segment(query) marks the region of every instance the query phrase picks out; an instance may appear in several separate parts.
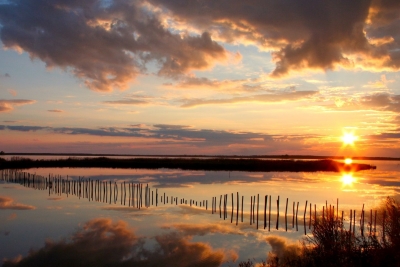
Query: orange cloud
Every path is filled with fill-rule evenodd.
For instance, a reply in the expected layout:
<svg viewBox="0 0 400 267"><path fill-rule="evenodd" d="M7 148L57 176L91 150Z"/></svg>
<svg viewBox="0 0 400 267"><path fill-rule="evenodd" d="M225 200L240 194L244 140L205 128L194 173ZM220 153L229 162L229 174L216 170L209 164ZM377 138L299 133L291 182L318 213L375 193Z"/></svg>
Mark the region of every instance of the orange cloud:
<svg viewBox="0 0 400 267"><path fill-rule="evenodd" d="M16 99L12 100L8 100L0 99L0 112L6 112L11 111L13 110L15 106L19 106L28 104L32 104L36 102L37 101L32 100Z"/></svg>
<svg viewBox="0 0 400 267"><path fill-rule="evenodd" d="M30 205L21 204L17 203L14 203L13 199L8 197L4 197L0 196L0 209L20 210L31 210L35 209L35 207Z"/></svg>

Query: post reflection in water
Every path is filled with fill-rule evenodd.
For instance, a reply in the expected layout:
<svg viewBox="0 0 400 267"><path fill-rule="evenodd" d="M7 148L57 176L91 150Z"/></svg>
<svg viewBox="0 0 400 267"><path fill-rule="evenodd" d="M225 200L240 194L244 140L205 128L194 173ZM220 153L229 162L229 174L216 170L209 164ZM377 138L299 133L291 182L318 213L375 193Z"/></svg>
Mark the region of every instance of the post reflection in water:
<svg viewBox="0 0 400 267"><path fill-rule="evenodd" d="M140 243L134 243L133 247L142 249L141 240L145 240L146 253L157 256L155 249L174 243L175 248L180 248L180 244L191 248L198 247L203 255L209 255L209 266L233 266L231 256L237 255L239 260L253 258L260 261L265 259L276 239L298 243L305 236L310 234L315 218L343 218L345 231L349 229L351 216L356 209L356 218L352 217L352 229L369 235L368 223L382 220L383 216L375 204L379 199L400 191L398 163L390 163L390 168L356 173L347 172L339 173L315 173L213 172L170 170L120 170L98 169L33 169L23 177L14 173L4 183L0 182L0 196L8 197L0 201L0 220L4 217L0 230L0 258L14 259L20 254L33 260L40 254L29 254L29 250L54 252L64 237L68 240L84 233L82 227L95 234L94 227L106 225L123 229L117 221L124 221ZM54 240L52 245L42 246L48 238ZM11 184L13 181L24 184L26 188ZM57 173L56 179L47 177L49 173ZM74 241L68 241L66 245L75 246ZM178 239L172 238L169 234L177 234ZM99 218L107 218L107 222Z"/></svg>

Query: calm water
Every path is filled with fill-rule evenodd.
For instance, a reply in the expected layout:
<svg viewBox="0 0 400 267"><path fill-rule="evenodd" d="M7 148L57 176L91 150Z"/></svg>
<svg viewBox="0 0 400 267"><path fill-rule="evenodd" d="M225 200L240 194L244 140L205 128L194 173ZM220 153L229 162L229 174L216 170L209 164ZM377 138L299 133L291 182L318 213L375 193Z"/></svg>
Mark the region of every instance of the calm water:
<svg viewBox="0 0 400 267"><path fill-rule="evenodd" d="M70 168L36 169L24 170L30 173L47 177L56 175L69 180L87 179L111 182L119 187L118 200L110 204L72 195L60 194L46 190L37 190L13 183L0 181L0 258L19 260L27 257L31 251L30 259L40 261L44 251L54 259L69 261L72 267L74 260L87 261L87 265L95 265L97 260L103 263L107 260L116 267L124 261L133 264L146 259L149 265L182 266L189 266L200 263L206 266L236 266L240 260L254 259L258 261L264 260L271 248L270 242L275 241L275 249L279 249L279 245L286 244L281 240L298 243L304 236L303 216L305 203L316 205L318 213L326 203L335 206L339 198L339 211L344 210L345 218L351 208L360 211L364 203L366 211L377 207L386 196L397 196L400 192L400 161L363 161L377 166L376 170L364 171L353 174L327 173L276 173L186 171L165 169L155 170L129 170L89 168ZM128 190L125 205L120 202L120 186L124 181L126 185L141 183L148 186L153 194L153 205L139 209L130 205ZM259 194L259 230L256 229L256 221L250 225L250 214L251 198ZM271 196L271 229L264 229L264 195ZM292 213L293 202L299 202L299 231L292 227ZM227 218L220 218L219 207L220 196L227 194ZM276 213L278 196L280 200L279 230L276 230ZM288 230L286 233L284 217L287 197L288 199ZM239 193L239 209L238 224L236 226L237 192ZM217 200L217 211L213 214L211 207L214 196ZM154 206L156 189L159 196L158 206ZM234 193L234 211L232 216L231 193ZM243 222L241 222L242 195L244 199ZM168 196L168 203L163 203L159 197ZM178 205L171 203L171 197L178 198ZM189 205L190 200L197 201L197 205ZM203 205L203 200L207 202L207 210ZM180 204L183 198L188 204ZM306 219L308 223L308 207Z"/></svg>

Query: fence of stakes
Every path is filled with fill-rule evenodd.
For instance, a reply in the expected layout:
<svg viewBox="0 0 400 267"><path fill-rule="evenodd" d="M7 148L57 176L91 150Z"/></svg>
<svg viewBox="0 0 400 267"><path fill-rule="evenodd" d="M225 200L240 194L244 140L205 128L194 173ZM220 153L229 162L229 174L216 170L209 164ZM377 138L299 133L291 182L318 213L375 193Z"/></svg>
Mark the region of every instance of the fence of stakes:
<svg viewBox="0 0 400 267"><path fill-rule="evenodd" d="M38 190L48 191L49 196L53 194L60 195L72 196L93 201L125 206L140 209L163 205L187 205L208 210L208 200L187 199L168 195L141 183L131 183L111 181L85 179L81 176L77 179L65 178L51 174L47 177L20 171L6 169L0 171L0 180L9 183L15 183ZM345 219L344 211L339 212L339 199L335 202L336 206L327 203L317 212L317 206L305 201L304 210L299 221L299 202L293 202L292 213L288 215L289 197L285 201L284 227L280 229L280 199L279 195L274 203L271 195L264 195L264 203L260 203L260 194L250 196L250 205L248 215L250 225L254 225L257 230L261 228L267 231L273 230L299 231L299 222L303 227L305 236L310 232L315 223L322 222L336 222L341 231L347 230L350 235L356 235L356 225L362 237L377 237L377 218L381 218L380 232L383 233L380 239L385 240L385 211L379 214L371 209L368 216L363 203L361 213L350 209L349 214ZM244 212L244 203L245 197L236 192L236 199L233 193L211 197L211 203L210 212L225 220L229 220L228 213L231 207L230 222L236 224L245 223ZM291 225L288 219L291 215L292 220ZM260 217L263 223L260 228ZM345 220L348 230L345 229Z"/></svg>

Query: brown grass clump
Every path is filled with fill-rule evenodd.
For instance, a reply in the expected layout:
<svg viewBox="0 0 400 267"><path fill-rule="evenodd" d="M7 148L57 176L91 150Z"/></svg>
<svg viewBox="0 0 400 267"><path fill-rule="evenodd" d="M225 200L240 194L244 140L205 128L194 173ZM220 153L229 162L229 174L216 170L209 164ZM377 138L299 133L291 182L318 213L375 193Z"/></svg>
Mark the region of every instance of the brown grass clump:
<svg viewBox="0 0 400 267"><path fill-rule="evenodd" d="M378 232L372 231L372 225L368 224L370 231L361 232L360 229L349 231L351 230L345 228L341 219L330 216L313 221L312 234L306 237L302 243L301 253L293 254L288 258L285 253L270 253L264 266L275 267L312 267L323 266L328 267L332 266L353 267L400 267L400 205L392 198L388 197L383 204L378 213ZM252 265L238 265L241 266L254 266Z"/></svg>

